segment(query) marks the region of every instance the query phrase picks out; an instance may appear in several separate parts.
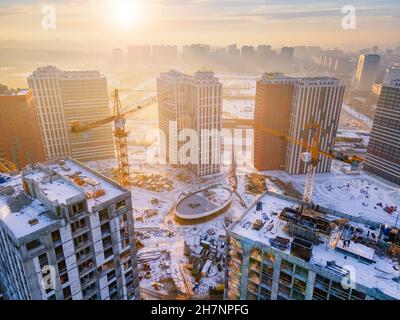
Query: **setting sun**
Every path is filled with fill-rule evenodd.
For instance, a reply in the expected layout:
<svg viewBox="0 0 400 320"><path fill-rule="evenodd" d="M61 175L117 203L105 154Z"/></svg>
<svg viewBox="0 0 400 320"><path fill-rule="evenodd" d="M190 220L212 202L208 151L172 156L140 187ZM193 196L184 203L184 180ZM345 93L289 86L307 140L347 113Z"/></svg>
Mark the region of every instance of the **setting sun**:
<svg viewBox="0 0 400 320"><path fill-rule="evenodd" d="M135 0L113 0L110 5L112 6L113 17L116 22L123 26L129 26L137 23L140 17L139 12L139 6Z"/></svg>

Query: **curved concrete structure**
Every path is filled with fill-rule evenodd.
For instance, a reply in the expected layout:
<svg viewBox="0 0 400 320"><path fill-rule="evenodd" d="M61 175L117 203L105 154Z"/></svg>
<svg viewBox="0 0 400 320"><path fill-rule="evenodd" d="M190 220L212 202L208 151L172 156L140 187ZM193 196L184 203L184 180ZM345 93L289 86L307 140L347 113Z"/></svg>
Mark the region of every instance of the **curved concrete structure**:
<svg viewBox="0 0 400 320"><path fill-rule="evenodd" d="M233 197L233 192L229 189L225 187L212 187L205 189L201 190L186 196L177 203L176 208L176 216L181 219L188 221L207 218L225 210L230 204Z"/></svg>

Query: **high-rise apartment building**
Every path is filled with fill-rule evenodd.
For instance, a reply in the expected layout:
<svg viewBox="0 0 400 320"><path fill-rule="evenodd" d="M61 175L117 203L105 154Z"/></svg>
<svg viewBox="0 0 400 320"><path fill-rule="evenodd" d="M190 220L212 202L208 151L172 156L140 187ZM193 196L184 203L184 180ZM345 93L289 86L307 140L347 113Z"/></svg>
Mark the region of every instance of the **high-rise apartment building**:
<svg viewBox="0 0 400 320"><path fill-rule="evenodd" d="M387 69L385 73L383 84L386 85L391 85L392 81L395 80L400 80L400 65L396 65Z"/></svg>
<svg viewBox="0 0 400 320"><path fill-rule="evenodd" d="M292 104L295 78L285 77L283 74L269 73L264 75L257 82L255 104L254 118L257 122L254 131L254 165L259 171L276 170L284 170L286 157L287 141L278 137L269 134L262 130L260 126L280 132L286 136L289 132Z"/></svg>
<svg viewBox="0 0 400 320"><path fill-rule="evenodd" d="M236 44L232 44L227 47L227 53L229 58L233 60L239 60L240 56L240 49L238 48Z"/></svg>
<svg viewBox="0 0 400 320"><path fill-rule="evenodd" d="M189 139L189 137L179 137L183 129L190 129L196 132L198 139L196 140L197 148L192 148L190 151L196 154L190 154L191 160L187 165L194 173L200 176L212 174L220 172L220 138L219 134L221 129L223 86L212 72L204 71L196 72L193 76L187 75L173 70L166 73L162 73L157 80L157 84L159 99L159 127L166 137L165 141L161 141L161 152L168 164L182 165L181 157L179 156L179 152ZM193 143L194 137L191 137Z"/></svg>
<svg viewBox="0 0 400 320"><path fill-rule="evenodd" d="M127 57L129 62L135 65L145 64L151 62L151 46L147 45L129 45L127 48Z"/></svg>
<svg viewBox="0 0 400 320"><path fill-rule="evenodd" d="M398 274L395 262L379 252L383 247L377 246L377 242L389 241L400 243L395 233L392 237L384 234L383 225L385 220L376 215L377 221L360 220L358 216L353 217L351 211L345 214L317 206L305 207L298 201L282 195L267 192L243 214L240 219L230 226L227 232L227 250L225 276L225 299L236 300L400 300L400 293L397 282ZM343 226L343 220L347 221Z"/></svg>
<svg viewBox="0 0 400 320"><path fill-rule="evenodd" d="M0 187L0 272L0 281L5 299L18 300L76 300L99 299L106 300L139 299L139 288L131 193L117 184L93 170L70 158L28 166L17 179Z"/></svg>
<svg viewBox="0 0 400 320"><path fill-rule="evenodd" d="M247 61L254 62L251 60L255 58L255 51L253 46L246 46L248 45L241 47L241 59Z"/></svg>
<svg viewBox="0 0 400 320"><path fill-rule="evenodd" d="M283 47L281 50L281 54L279 58L279 70L281 70L284 72L291 72L292 70L294 58L294 48L292 47Z"/></svg>
<svg viewBox="0 0 400 320"><path fill-rule="evenodd" d="M368 146L367 154L364 165L364 169L395 183L400 185L400 80L393 80L390 85L383 85L378 102L375 116Z"/></svg>
<svg viewBox="0 0 400 320"><path fill-rule="evenodd" d="M355 75L353 83L353 87L358 90L363 91L371 91L376 78L380 61L380 56L376 54L364 54L359 57L358 64Z"/></svg>
<svg viewBox="0 0 400 320"><path fill-rule="evenodd" d="M32 94L31 90L20 90L18 91L7 91L0 92L0 158L4 158L12 162L20 169L29 163L41 162L45 160L42 138L41 137L35 103Z"/></svg>
<svg viewBox="0 0 400 320"><path fill-rule="evenodd" d="M36 104L41 132L43 140L46 158L51 159L67 156L71 156L80 161L88 161L115 158L115 149L112 130L112 124L106 124L85 134L70 134L70 126L72 121L94 121L111 116L107 81L106 77L98 71L62 71L52 66L37 68L28 78L29 85L33 92Z"/></svg>
<svg viewBox="0 0 400 320"><path fill-rule="evenodd" d="M312 139L310 125L317 122L320 127L319 141L321 150L328 152L333 149L339 121L345 86L340 84L339 80L332 78L292 78L286 77L281 74L265 74L257 84L255 118L259 126L255 128L255 167L260 171L285 169L290 174L301 174L306 173L306 166L301 160L301 153L308 151L300 145L292 142L287 142L263 131L260 126L278 131L280 135L287 136L298 141L302 141L311 145ZM331 158L321 158L317 168L317 172L330 172Z"/></svg>
<svg viewBox="0 0 400 320"><path fill-rule="evenodd" d="M319 77L317 78L303 78L297 80L294 88L291 117L290 121L289 136L298 141L302 141L312 145L312 137L310 125L314 123L318 124L320 128L319 133L319 149L328 152L334 148L335 140L344 96L345 86L340 83L340 81L334 78ZM289 141L287 150L286 163L286 171L290 174L306 174L307 166L301 159L301 153L308 151L304 147ZM320 173L330 172L332 159L327 157L321 157L316 170Z"/></svg>

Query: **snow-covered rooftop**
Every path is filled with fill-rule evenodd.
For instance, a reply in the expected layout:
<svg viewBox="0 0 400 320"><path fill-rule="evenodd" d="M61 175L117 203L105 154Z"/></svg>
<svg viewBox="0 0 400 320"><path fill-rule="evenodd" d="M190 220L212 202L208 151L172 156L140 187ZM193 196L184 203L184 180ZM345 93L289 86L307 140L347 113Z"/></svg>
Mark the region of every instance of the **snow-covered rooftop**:
<svg viewBox="0 0 400 320"><path fill-rule="evenodd" d="M77 197L86 197L87 199L89 210L94 206L107 201L124 194L127 190L100 174L82 164L68 158L63 160L63 163L56 161L45 163L43 167L36 167L31 171L24 174L24 178L36 180L44 196L51 201L57 201L61 204L67 204L69 200L72 200ZM49 168L59 175L56 179L45 179L49 175L47 171ZM90 196L97 190L103 190L102 194L97 196ZM84 183L78 185L76 178Z"/></svg>
<svg viewBox="0 0 400 320"><path fill-rule="evenodd" d="M343 242L340 238L340 228L336 227L327 235L319 233L320 244L314 244L310 263L324 268L327 266L327 262L335 261L337 265L346 268L353 267L355 271L355 281L364 286L370 288L376 288L380 290L384 293L395 298L400 299L400 284L392 279L400 276L399 268L399 264L387 256L380 253L371 246L358 243L351 241L349 246L343 247ZM267 192L258 199L230 229L231 232L240 236L265 245L270 245L271 241L278 236L293 241L294 237L288 233L288 222L282 219L280 215L284 208L290 208L295 209L299 207L299 203L295 200L277 195ZM372 241L375 240L379 230L370 226L349 220L349 224L363 231L363 235ZM328 220L332 222L341 218L334 215L327 214L323 216ZM257 220L261 220L263 224L260 230L253 228L254 224ZM262 202L262 210L257 211L257 202ZM290 253L290 246L286 249L281 249L282 252ZM373 263L365 263L362 258L369 260Z"/></svg>
<svg viewBox="0 0 400 320"><path fill-rule="evenodd" d="M2 223L4 223L17 240L33 233L39 231L57 223L57 219L52 218L48 213L47 209L40 201L22 193L21 178L19 177L13 180L13 191L9 188L10 192L6 192L4 187L0 186L0 212L0 219ZM15 208L12 204L13 201L18 202L21 208ZM23 199L19 198L22 194Z"/></svg>

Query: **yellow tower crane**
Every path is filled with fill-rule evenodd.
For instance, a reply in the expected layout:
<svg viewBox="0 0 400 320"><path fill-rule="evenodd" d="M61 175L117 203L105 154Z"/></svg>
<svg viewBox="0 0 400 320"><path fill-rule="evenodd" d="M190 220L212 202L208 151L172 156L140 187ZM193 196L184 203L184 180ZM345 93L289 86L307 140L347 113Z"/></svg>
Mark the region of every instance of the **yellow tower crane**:
<svg viewBox="0 0 400 320"><path fill-rule="evenodd" d="M0 159L0 173L8 174L12 174L12 173L17 171L17 168L15 164L8 160L1 158Z"/></svg>
<svg viewBox="0 0 400 320"><path fill-rule="evenodd" d="M119 182L123 187L128 188L131 186L127 138L129 131L127 131L125 126L127 117L132 115L142 109L150 106L157 102L157 95L145 99L134 105L123 108L119 96L119 92L124 91L134 92L143 91L156 91L154 90L121 90L115 89L113 96L113 115L96 121L88 121L84 122L80 121L75 121L71 123L70 131L73 133L83 133L111 122L114 122L114 134L117 150L119 177Z"/></svg>
<svg viewBox="0 0 400 320"><path fill-rule="evenodd" d="M320 156L328 157L334 159L338 159L333 153L320 150L319 137L320 129L320 125L314 121L307 126L311 133L312 139L312 143L310 144L301 140L285 135L274 129L267 128L263 126L260 122L256 121L254 123L254 129L258 129L268 134L275 136L292 143L304 147L308 152L302 153L301 157L304 162L308 165L307 170L307 174L305 183L305 187L303 195L303 201L306 203L312 203L312 195L315 175ZM353 157L355 158L350 158L343 162L351 163L354 161L358 163L363 161L363 158L359 157Z"/></svg>

